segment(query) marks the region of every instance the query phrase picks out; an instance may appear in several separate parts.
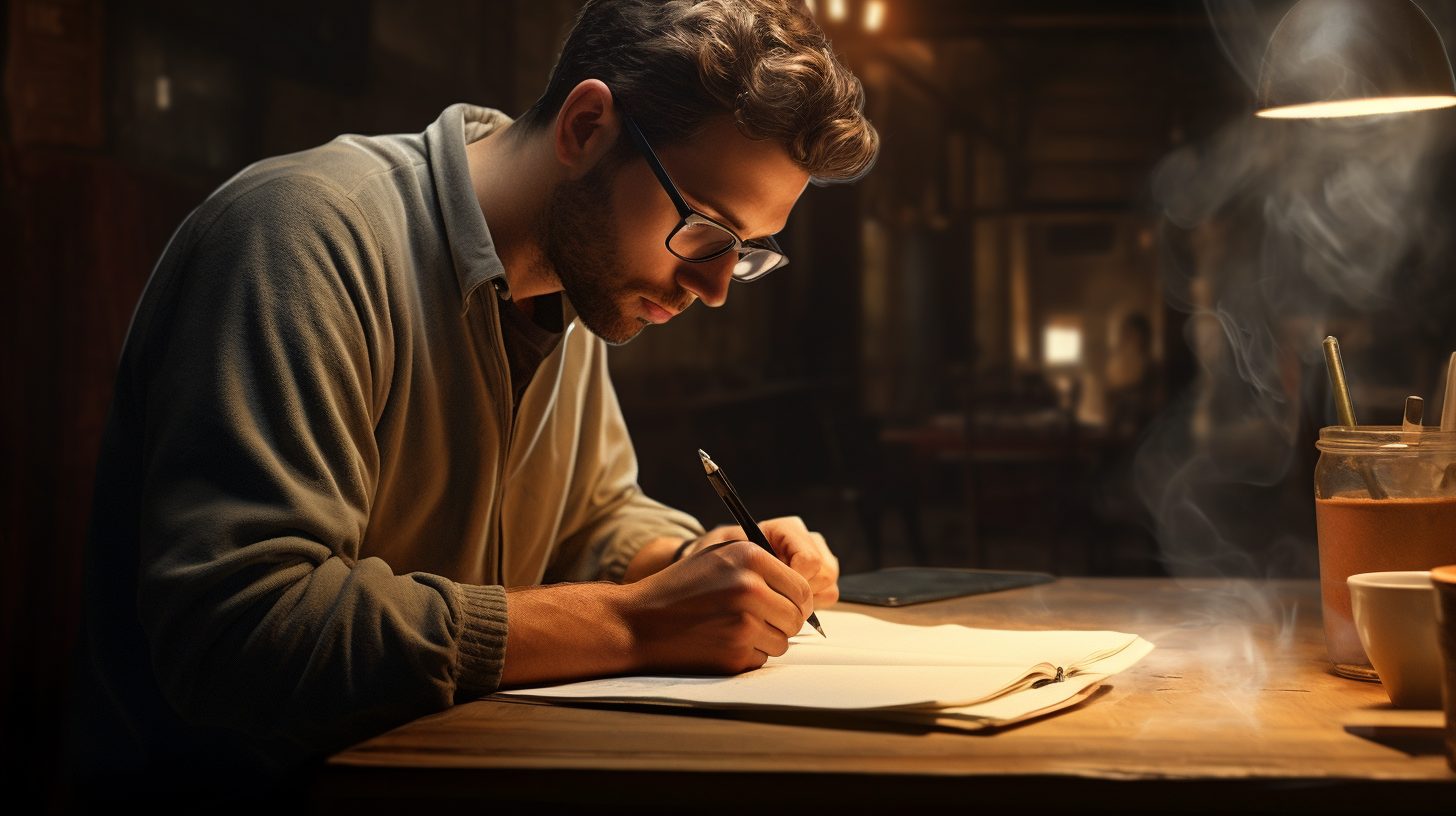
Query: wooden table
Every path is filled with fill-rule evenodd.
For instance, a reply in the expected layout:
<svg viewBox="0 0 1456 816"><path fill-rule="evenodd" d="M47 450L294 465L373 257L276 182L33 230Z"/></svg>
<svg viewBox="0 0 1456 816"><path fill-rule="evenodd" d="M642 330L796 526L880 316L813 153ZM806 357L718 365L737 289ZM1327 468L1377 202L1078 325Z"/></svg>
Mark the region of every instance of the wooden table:
<svg viewBox="0 0 1456 816"><path fill-rule="evenodd" d="M1391 709L1380 685L1336 677L1325 658L1317 583L1072 577L1051 584L901 609L843 606L908 624L960 623L986 628L1111 629L1140 634L1158 648L1076 708L992 733L926 731L824 716L692 712L628 707L565 707L483 700L426 717L335 755L311 785L310 796L318 809L354 813L392 808L404 799L428 798L446 802L544 802L735 810L827 805L850 810L895 808L909 803L963 809L1218 810L1256 806L1294 810L1456 813L1456 775L1448 769L1439 740L1426 736L1357 736L1343 728L1346 721Z"/></svg>

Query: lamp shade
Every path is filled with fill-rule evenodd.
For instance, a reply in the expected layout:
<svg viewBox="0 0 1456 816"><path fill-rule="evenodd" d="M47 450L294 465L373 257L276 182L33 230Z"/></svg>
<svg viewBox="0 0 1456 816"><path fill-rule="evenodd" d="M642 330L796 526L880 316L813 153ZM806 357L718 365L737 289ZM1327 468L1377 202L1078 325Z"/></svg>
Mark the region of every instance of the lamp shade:
<svg viewBox="0 0 1456 816"><path fill-rule="evenodd" d="M1456 81L1440 36L1424 13L1410 0L1301 0L1284 17L1271 39L1263 61L1259 85L1258 115L1273 118L1309 118L1363 115L1456 106Z"/></svg>

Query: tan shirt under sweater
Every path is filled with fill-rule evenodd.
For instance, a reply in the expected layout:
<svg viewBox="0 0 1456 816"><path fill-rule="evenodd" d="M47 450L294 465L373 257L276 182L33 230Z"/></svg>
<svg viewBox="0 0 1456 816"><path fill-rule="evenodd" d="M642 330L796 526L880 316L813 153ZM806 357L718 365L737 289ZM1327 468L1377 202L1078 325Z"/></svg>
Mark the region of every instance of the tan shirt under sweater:
<svg viewBox="0 0 1456 816"><path fill-rule="evenodd" d="M278 770L497 687L506 627L504 586L620 578L638 547L660 535L691 537L703 530L693 518L647 499L636 485L636 461L607 371L605 344L584 329L564 300L565 335L536 372L514 417L497 297L488 281L504 273L470 183L464 147L510 121L497 111L455 104L421 135L345 136L318 148L253 164L218 190L178 230L150 280L127 339L104 440L86 556L80 723L82 751L120 777L165 768L198 778L252 777L258 765Z"/></svg>

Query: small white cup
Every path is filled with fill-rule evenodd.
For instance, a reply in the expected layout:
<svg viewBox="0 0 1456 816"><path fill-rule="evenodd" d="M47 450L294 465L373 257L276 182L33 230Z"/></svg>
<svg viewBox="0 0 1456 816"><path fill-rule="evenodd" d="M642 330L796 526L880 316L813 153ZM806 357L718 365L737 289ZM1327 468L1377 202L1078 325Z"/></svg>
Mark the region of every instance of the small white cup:
<svg viewBox="0 0 1456 816"><path fill-rule="evenodd" d="M1435 619L1435 592L1428 570L1366 573L1349 576L1348 581L1355 626L1361 642L1393 705L1403 708L1438 709L1442 707L1442 674Z"/></svg>

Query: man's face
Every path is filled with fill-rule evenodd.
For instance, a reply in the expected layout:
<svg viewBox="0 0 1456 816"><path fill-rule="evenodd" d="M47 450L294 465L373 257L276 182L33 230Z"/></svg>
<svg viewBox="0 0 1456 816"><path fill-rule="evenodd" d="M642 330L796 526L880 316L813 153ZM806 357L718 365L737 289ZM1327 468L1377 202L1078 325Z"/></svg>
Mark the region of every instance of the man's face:
<svg viewBox="0 0 1456 816"><path fill-rule="evenodd" d="M674 205L644 160L634 157L613 171L601 162L580 180L563 182L554 190L543 227L543 248L571 302L589 330L611 344L624 344L651 323L663 323L699 298L712 307L724 303L736 252L702 263L685 262L668 252L664 241L680 219ZM657 150L658 157L691 207L733 229L744 240L779 233L809 178L776 142L746 139L726 116L713 122L693 141Z"/></svg>

